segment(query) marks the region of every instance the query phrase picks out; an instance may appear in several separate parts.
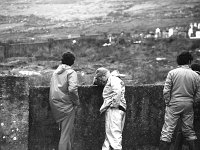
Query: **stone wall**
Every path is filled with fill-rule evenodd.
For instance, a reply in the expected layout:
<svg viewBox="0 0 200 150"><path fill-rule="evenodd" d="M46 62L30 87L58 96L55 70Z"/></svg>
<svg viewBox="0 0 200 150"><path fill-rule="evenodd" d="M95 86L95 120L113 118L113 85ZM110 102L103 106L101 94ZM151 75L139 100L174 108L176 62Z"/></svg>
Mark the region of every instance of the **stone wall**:
<svg viewBox="0 0 200 150"><path fill-rule="evenodd" d="M3 150L26 150L28 145L28 130L29 104L29 88L27 80L28 79L24 77L8 76L0 76L0 149Z"/></svg>
<svg viewBox="0 0 200 150"><path fill-rule="evenodd" d="M78 41L78 44L83 45L90 45L95 43L96 41L96 39L89 39L92 37L83 37L85 38L66 39L62 39L58 40L50 39L47 41L40 42L34 43L5 43L1 44L0 49L0 61L2 60L1 57L3 58L18 57L35 57L39 59L43 59L52 57L54 58L58 56L59 58L61 54L67 50L71 49L73 51L74 44L71 42L74 40Z"/></svg>
<svg viewBox="0 0 200 150"><path fill-rule="evenodd" d="M55 59L56 58L61 56L59 55L68 50L74 51L76 50L75 47L79 47L86 46L90 47L92 45L101 45L107 41L105 37L106 36L99 35L96 36L85 36L77 38L65 39L49 39L46 41L30 43L0 43L0 61L2 60L1 57L5 58L16 57L35 57L39 59L46 59L51 58ZM73 43L73 39L77 41L77 43Z"/></svg>
<svg viewBox="0 0 200 150"><path fill-rule="evenodd" d="M130 86L126 86L126 92L125 94L127 102L127 111L125 125L123 135L123 150L154 150L158 149L160 133L163 124L164 108L164 104L162 96L163 85L145 85L136 87ZM103 101L101 95L102 91L102 87L88 86L80 86L79 89L79 93L81 104L81 108L77 111L77 115L75 123L75 127L74 150L100 150L104 139L104 131L105 133L104 124L104 115L99 113L99 109ZM59 134L58 125L54 122L48 102L48 97L49 87L35 87L30 90L30 105L29 148L30 150L53 149L57 149L57 145L59 140ZM198 138L200 138L200 114L199 110L200 106L199 105L195 107L195 129L197 132ZM173 149L173 142L172 147ZM183 147L187 148L186 146ZM174 137L173 140L174 143Z"/></svg>
<svg viewBox="0 0 200 150"><path fill-rule="evenodd" d="M29 150L46 150L44 149L50 150L57 149L57 147L60 131L59 133L58 127L53 118L51 113L48 101L49 88L47 87L36 87L30 89L30 101L29 106L30 104L29 115L29 139L28 137L29 145Z"/></svg>
<svg viewBox="0 0 200 150"><path fill-rule="evenodd" d="M0 91L0 120L1 124L0 129L0 140L1 150L48 150L57 150L60 133L59 129L52 116L48 101L49 87L31 87L29 90L27 79L23 77L1 76L0 81L1 90ZM155 150L158 148L160 132L163 124L164 108L164 102L162 96L163 85L145 85L136 87L130 86L126 86L126 91L125 95L127 102L127 110L124 130L123 135L123 150ZM101 95L102 91L102 87L90 86L82 86L78 88L81 105L76 114L75 127L74 150L100 150L103 142L105 133L104 124L104 114L99 114L99 109L103 101ZM195 129L200 140L200 105L195 106Z"/></svg>

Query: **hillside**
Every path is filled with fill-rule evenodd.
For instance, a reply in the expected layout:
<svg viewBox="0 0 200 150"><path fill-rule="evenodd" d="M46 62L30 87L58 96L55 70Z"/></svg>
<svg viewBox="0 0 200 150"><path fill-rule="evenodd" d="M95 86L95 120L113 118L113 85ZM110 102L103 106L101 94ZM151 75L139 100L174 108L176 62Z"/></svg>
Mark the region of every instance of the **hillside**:
<svg viewBox="0 0 200 150"><path fill-rule="evenodd" d="M47 48L39 50L31 55L28 54L28 57L14 57L5 59L3 63L0 63L1 73L6 74L11 74L26 75L30 76L30 81L31 85L36 86L40 85L47 86L49 85L52 73L57 67L60 62L61 53L60 49L64 51L72 51L76 56L76 60L73 68L78 72L79 84L84 85L92 84L93 79L95 70L100 67L106 67L111 71L118 70L127 76L123 79L126 85L156 84L160 84L164 82L168 72L169 71L177 66L176 61L176 55L185 50L191 51L194 57L194 62L200 63L200 40L191 40L187 38L175 37L165 39L145 39L142 43L138 44L131 43L125 37L125 42L122 44L118 43L107 46L102 46L102 40L92 38L88 38L81 42L81 39L77 39L76 44L70 43L65 43L62 48L58 45L55 45L53 48L54 52L49 54L49 50Z"/></svg>
<svg viewBox="0 0 200 150"><path fill-rule="evenodd" d="M155 30L156 27L164 28L172 26L188 26L190 22L196 22L200 21L200 0L194 0L141 0L92 0L42 0L2 0L0 7L0 41L5 40L31 40L41 40L49 38L66 38L70 34L92 34L106 32L110 33L123 31L128 32Z"/></svg>

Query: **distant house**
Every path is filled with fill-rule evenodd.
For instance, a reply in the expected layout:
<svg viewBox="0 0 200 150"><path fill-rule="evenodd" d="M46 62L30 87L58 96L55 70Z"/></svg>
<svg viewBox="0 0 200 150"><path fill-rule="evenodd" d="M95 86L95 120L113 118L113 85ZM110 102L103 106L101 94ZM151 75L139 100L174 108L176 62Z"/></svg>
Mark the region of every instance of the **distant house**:
<svg viewBox="0 0 200 150"><path fill-rule="evenodd" d="M161 32L160 28L156 28L155 33L155 38L157 38L161 37Z"/></svg>
<svg viewBox="0 0 200 150"><path fill-rule="evenodd" d="M200 38L200 31L196 31L196 37L199 38Z"/></svg>
<svg viewBox="0 0 200 150"><path fill-rule="evenodd" d="M169 28L168 33L168 37L169 37L173 36L174 32L174 29L173 28Z"/></svg>
<svg viewBox="0 0 200 150"><path fill-rule="evenodd" d="M200 31L200 23L198 23L198 27L197 27Z"/></svg>
<svg viewBox="0 0 200 150"><path fill-rule="evenodd" d="M190 27L188 31L188 35L190 39L200 39L200 23L193 23L195 24L190 23Z"/></svg>
<svg viewBox="0 0 200 150"><path fill-rule="evenodd" d="M189 38L192 37L193 33L193 28L190 27L188 31L188 34Z"/></svg>

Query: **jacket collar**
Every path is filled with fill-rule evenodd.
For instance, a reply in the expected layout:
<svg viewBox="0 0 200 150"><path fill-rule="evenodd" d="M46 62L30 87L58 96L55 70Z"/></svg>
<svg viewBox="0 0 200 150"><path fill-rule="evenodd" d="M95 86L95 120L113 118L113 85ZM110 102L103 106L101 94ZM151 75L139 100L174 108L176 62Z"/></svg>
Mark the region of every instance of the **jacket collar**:
<svg viewBox="0 0 200 150"><path fill-rule="evenodd" d="M181 66L177 66L180 68L190 69L189 65L179 65Z"/></svg>
<svg viewBox="0 0 200 150"><path fill-rule="evenodd" d="M55 73L60 74L61 74L66 70L71 69L71 66L69 66L64 64L60 64L58 68L56 69Z"/></svg>

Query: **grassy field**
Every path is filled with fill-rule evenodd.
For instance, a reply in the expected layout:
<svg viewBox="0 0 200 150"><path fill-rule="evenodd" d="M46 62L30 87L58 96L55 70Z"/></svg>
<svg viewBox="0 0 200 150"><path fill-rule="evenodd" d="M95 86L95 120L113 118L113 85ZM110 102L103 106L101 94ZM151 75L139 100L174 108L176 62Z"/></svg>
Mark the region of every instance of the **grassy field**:
<svg viewBox="0 0 200 150"><path fill-rule="evenodd" d="M70 46L69 44L66 48L66 51L69 50L75 53L76 57L76 60L73 68L78 72L79 82L80 85L85 85L92 84L93 79L95 70L99 67L106 67L111 71L118 70L127 76L123 79L126 85L156 84L161 84L164 82L168 72L169 71L177 66L176 61L176 57L181 51L186 50L191 51L194 57L195 63L200 63L200 40L192 40L185 38L172 37L168 39L148 39L144 40L141 44L132 44L128 42L125 38L125 44L114 44L110 46L102 46L98 40L90 39L84 44L79 44L79 41L76 45ZM5 63L1 63L1 67L4 66L5 72L3 73L20 74L23 70L25 74L29 70L30 82L32 86L39 86L37 85L47 86L49 85L52 72L56 69L60 62L58 58L56 58L60 55L56 53L49 58L48 55L41 55L39 59L36 57L30 57L28 58L24 57L20 58L16 57L6 59ZM4 64L10 65L12 67L6 69ZM56 49L58 47L53 47Z"/></svg>

